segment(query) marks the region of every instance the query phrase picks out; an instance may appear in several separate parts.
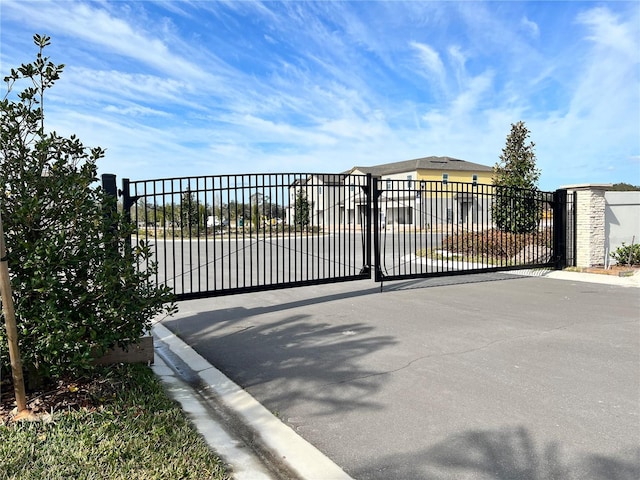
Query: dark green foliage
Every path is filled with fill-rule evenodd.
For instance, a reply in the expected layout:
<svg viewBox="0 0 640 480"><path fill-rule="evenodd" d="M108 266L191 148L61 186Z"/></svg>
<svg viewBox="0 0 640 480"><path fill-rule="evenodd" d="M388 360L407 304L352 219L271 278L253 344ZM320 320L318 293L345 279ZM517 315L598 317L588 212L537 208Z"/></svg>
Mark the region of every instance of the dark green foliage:
<svg viewBox="0 0 640 480"><path fill-rule="evenodd" d="M492 208L493 219L498 229L505 232L522 234L535 232L542 217L545 208L544 197L543 193L534 188L530 189L513 188L504 186L496 186L494 201Z"/></svg>
<svg viewBox="0 0 640 480"><path fill-rule="evenodd" d="M534 233L520 234L495 230L487 230L480 232L462 232L458 234L444 236L442 248L449 252L459 254L470 258L494 260L507 260L511 259L528 246L534 245L551 249L552 236L548 230Z"/></svg>
<svg viewBox="0 0 640 480"><path fill-rule="evenodd" d="M617 183L612 185L608 190L613 191L640 191L640 186L637 186L622 182L623 183Z"/></svg>
<svg viewBox="0 0 640 480"><path fill-rule="evenodd" d="M621 246L617 248L615 252L611 252L610 255L619 265L640 265L640 243L627 245L623 241Z"/></svg>
<svg viewBox="0 0 640 480"><path fill-rule="evenodd" d="M295 216L294 221L296 226L307 226L309 223L310 205L305 192L303 189L299 189L296 196L295 203L295 210L294 208Z"/></svg>
<svg viewBox="0 0 640 480"><path fill-rule="evenodd" d="M266 204L265 202L269 200L264 194L257 192L250 196L250 214L251 222L253 226L255 232L259 232L260 230L264 228L265 210Z"/></svg>
<svg viewBox="0 0 640 480"><path fill-rule="evenodd" d="M259 231L261 226L259 205L256 203L254 203L251 208L251 219L253 226L255 232Z"/></svg>
<svg viewBox="0 0 640 480"><path fill-rule="evenodd" d="M541 172L536 168L536 160L533 141L526 145L529 133L523 121L511 125L511 131L506 140L506 144L500 156L500 160L494 167L493 183L496 188L496 195L494 204L492 208L493 219L499 230L514 233L529 233L535 231L541 218L542 210L540 203L536 200L538 196L538 190L537 183Z"/></svg>
<svg viewBox="0 0 640 480"><path fill-rule="evenodd" d="M193 235L197 234L198 228L202 226L201 216L199 214L199 205L196 196L188 190L181 196L180 213L180 222L183 233L187 235Z"/></svg>
<svg viewBox="0 0 640 480"><path fill-rule="evenodd" d="M100 187L96 187L97 175L96 162L105 154L101 148L87 149L74 135L69 138L45 132L43 102L45 92L59 77L64 65L53 65L42 53L50 38L36 35L34 41L39 49L36 61L14 70L4 80L9 89L1 104L2 120L0 155L0 184L4 187L1 202L22 359L31 377L54 377L91 368L92 357L115 345L125 346L139 339L155 314L172 309L170 289L156 286L149 280L155 266L139 272L135 264L144 261L150 254L149 246L141 244L125 256L125 238L134 228L116 211L115 200L107 198ZM9 365L3 319L0 331L0 356L3 366ZM12 95L12 88L24 82L28 84L21 92Z"/></svg>

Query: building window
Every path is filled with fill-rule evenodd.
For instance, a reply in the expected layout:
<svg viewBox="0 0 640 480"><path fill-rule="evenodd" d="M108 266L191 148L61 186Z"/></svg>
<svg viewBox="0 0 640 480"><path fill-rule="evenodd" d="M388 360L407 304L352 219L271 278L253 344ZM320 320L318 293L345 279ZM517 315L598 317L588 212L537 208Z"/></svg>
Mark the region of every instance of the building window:
<svg viewBox="0 0 640 480"><path fill-rule="evenodd" d="M412 175L408 175L407 178L408 183L407 188L410 189L412 188Z"/></svg>
<svg viewBox="0 0 640 480"><path fill-rule="evenodd" d="M442 182L443 184L447 184L449 180L449 174L447 173L443 173L442 176Z"/></svg>
<svg viewBox="0 0 640 480"><path fill-rule="evenodd" d="M354 185L350 185L349 189L351 192L355 191L355 187Z"/></svg>
<svg viewBox="0 0 640 480"><path fill-rule="evenodd" d="M392 188L392 181L388 179L387 178L386 184L386 188L387 190L391 190Z"/></svg>
<svg viewBox="0 0 640 480"><path fill-rule="evenodd" d="M472 183L475 185L479 184L478 183L478 176L477 174L473 174L472 177Z"/></svg>
<svg viewBox="0 0 640 480"><path fill-rule="evenodd" d="M321 195L323 192L322 186L318 186L317 189L318 194Z"/></svg>

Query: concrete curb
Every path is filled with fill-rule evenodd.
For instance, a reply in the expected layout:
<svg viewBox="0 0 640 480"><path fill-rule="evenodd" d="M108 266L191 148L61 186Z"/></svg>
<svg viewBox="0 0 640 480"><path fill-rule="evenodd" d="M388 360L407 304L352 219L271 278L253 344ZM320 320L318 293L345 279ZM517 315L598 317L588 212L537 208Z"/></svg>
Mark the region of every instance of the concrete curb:
<svg viewBox="0 0 640 480"><path fill-rule="evenodd" d="M640 275L636 274L629 277L619 277L611 275L600 274L592 273L574 272L558 270L549 272L546 276L549 278L572 281L576 281L611 285L636 288L640 288Z"/></svg>
<svg viewBox="0 0 640 480"><path fill-rule="evenodd" d="M636 288L640 288L640 272L630 277L619 277L610 275L591 273L566 271L562 270L536 269L523 269L521 270L513 270L505 271L504 273L516 275L531 276L548 278L567 281L582 282L618 286Z"/></svg>
<svg viewBox="0 0 640 480"><path fill-rule="evenodd" d="M205 387L226 408L232 412L249 428L258 434L263 444L284 464L302 479L309 480L353 480L344 471L321 452L301 437L271 413L247 392L238 386L164 326L158 323L153 326L152 330L157 342L165 346L182 361ZM235 479L270 478L256 469L255 475L241 467L246 460L235 456L232 449L223 454L220 444L216 443L213 448L232 465ZM233 443L233 441L220 439L224 443ZM246 455L246 447L242 453Z"/></svg>
<svg viewBox="0 0 640 480"><path fill-rule="evenodd" d="M234 480L273 480L273 477L259 460L247 450L243 443L234 438L224 427L221 423L214 418L204 400L194 391L192 387L177 377L175 373L160 356L156 356L152 369L162 382L167 393L180 404L182 409L192 421L211 449L217 453L231 467Z"/></svg>

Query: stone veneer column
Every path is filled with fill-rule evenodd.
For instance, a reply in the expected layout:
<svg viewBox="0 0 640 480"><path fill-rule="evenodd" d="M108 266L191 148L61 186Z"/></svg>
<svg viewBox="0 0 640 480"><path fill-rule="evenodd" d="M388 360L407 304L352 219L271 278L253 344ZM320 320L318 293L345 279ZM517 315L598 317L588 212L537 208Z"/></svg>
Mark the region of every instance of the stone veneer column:
<svg viewBox="0 0 640 480"><path fill-rule="evenodd" d="M576 266L583 267L599 266L605 264L605 199L604 195L605 191L610 185L596 184L588 184L563 187L570 191L575 191L577 195L576 202Z"/></svg>

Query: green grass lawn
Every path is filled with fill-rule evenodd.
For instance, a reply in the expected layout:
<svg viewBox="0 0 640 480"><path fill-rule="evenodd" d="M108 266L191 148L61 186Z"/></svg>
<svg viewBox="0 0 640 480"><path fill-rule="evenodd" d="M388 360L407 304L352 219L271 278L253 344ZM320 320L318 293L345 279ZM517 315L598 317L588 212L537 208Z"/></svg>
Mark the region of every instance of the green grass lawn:
<svg viewBox="0 0 640 480"><path fill-rule="evenodd" d="M148 367L140 365L123 365L104 370L98 382L94 382L93 387L69 385L69 389L79 388L92 389L89 394L84 395L84 404L56 411L36 422L18 422L0 426L0 479L54 480L59 479L211 479L220 480L229 478L224 465L190 424L177 404L166 396L159 381Z"/></svg>

